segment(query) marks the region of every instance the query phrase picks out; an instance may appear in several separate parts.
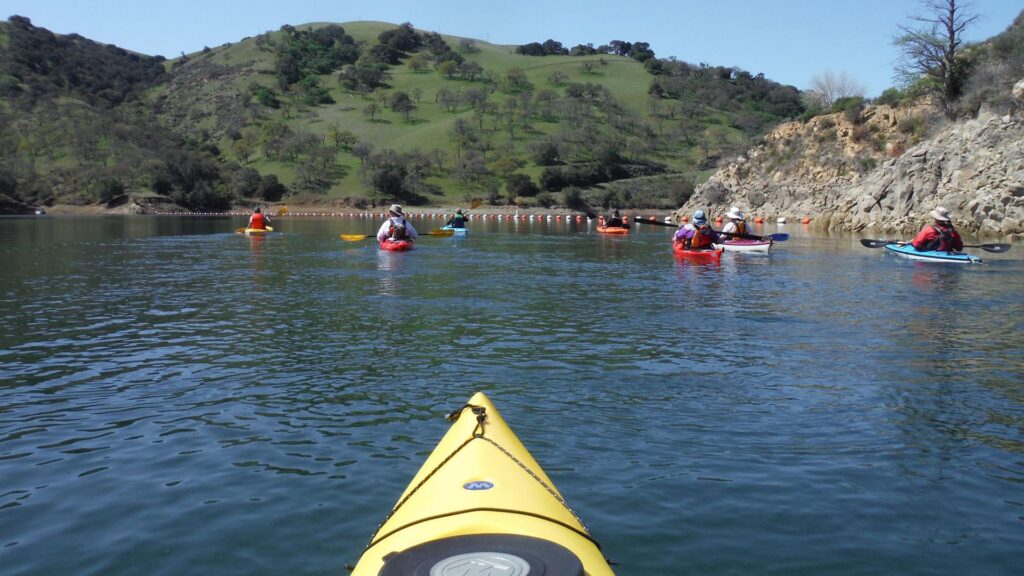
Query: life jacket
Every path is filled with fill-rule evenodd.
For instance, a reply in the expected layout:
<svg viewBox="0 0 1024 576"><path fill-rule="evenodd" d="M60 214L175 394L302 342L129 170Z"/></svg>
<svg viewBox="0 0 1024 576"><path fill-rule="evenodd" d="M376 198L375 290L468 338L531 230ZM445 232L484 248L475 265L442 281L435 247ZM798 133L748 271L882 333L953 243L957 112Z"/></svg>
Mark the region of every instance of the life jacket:
<svg viewBox="0 0 1024 576"><path fill-rule="evenodd" d="M937 237L926 243L922 249L924 251L951 251L954 237L954 230L952 226L942 227L934 225L929 226L936 232Z"/></svg>
<svg viewBox="0 0 1024 576"><path fill-rule="evenodd" d="M713 242L710 232L711 229L709 225L705 224L696 228L696 232L692 238L690 244L689 249L693 250L706 249L712 248Z"/></svg>
<svg viewBox="0 0 1024 576"><path fill-rule="evenodd" d="M748 234L747 225L745 221L741 220L734 223L735 229L734 234Z"/></svg>
<svg viewBox="0 0 1024 576"><path fill-rule="evenodd" d="M390 240L407 240L409 236L405 225L406 221L403 217L401 224L395 224L393 220L389 220L390 224L388 233Z"/></svg>
<svg viewBox="0 0 1024 576"><path fill-rule="evenodd" d="M451 223L453 228L465 228L465 224L466 220L464 215L457 214L452 217Z"/></svg>
<svg viewBox="0 0 1024 576"><path fill-rule="evenodd" d="M264 217L262 213L253 213L250 219L250 228L262 230L266 228L266 225Z"/></svg>

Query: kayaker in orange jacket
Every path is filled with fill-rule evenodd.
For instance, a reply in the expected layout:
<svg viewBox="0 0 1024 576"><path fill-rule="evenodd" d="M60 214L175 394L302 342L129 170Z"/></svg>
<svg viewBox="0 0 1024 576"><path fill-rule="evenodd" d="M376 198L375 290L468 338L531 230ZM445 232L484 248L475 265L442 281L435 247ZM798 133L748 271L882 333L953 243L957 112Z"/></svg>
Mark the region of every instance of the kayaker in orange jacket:
<svg viewBox="0 0 1024 576"><path fill-rule="evenodd" d="M259 230L265 230L270 224L270 218L261 212L261 208L257 206L254 209L253 213L250 217L247 228Z"/></svg>
<svg viewBox="0 0 1024 576"><path fill-rule="evenodd" d="M919 251L961 251L963 247L963 242L960 236L953 226L948 210L942 207L937 207L929 213L935 221L924 227L911 242L914 248Z"/></svg>
<svg viewBox="0 0 1024 576"><path fill-rule="evenodd" d="M692 222L685 224L678 229L673 238L673 243L681 243L686 250L714 250L713 244L722 242L717 232L712 229L703 210L696 210L693 215Z"/></svg>
<svg viewBox="0 0 1024 576"><path fill-rule="evenodd" d="M746 222L742 213L738 207L732 206L727 215L730 221L724 225L720 233L720 234L728 236L734 234L749 234Z"/></svg>

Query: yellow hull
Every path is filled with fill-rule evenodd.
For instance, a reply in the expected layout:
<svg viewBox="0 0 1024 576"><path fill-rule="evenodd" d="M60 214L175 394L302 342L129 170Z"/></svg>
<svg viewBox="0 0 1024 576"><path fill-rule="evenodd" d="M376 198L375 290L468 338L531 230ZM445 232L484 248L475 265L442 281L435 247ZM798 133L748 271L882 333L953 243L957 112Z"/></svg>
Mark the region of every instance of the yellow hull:
<svg viewBox="0 0 1024 576"><path fill-rule="evenodd" d="M256 235L268 233L273 232L274 228L269 226L265 229L261 229L245 228L244 230L244 234L251 235Z"/></svg>
<svg viewBox="0 0 1024 576"><path fill-rule="evenodd" d="M492 543L480 544L481 540L541 540L540 544L571 552L588 576L612 576L613 572L586 528L564 501L551 481L508 426L484 393L476 393L418 472L372 540L354 569L353 576L378 576L388 563L386 574L412 573L396 568L401 565L435 567L439 574L471 574L464 566L493 566L501 574L524 573L515 567L503 567L504 558L486 555L504 550ZM410 560L415 555L431 548L445 548L438 558ZM546 568L550 575L557 560ZM532 566L530 573L541 572ZM574 572L562 569L558 574ZM485 554L483 560L474 554Z"/></svg>

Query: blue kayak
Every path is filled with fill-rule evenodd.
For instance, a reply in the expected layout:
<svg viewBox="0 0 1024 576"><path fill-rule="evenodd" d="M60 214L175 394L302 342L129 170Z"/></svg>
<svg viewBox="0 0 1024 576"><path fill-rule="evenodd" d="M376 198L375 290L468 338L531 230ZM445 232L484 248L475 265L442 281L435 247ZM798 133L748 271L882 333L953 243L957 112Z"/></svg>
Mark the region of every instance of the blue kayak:
<svg viewBox="0 0 1024 576"><path fill-rule="evenodd" d="M887 244L883 247L888 251L911 259L925 261L938 262L967 263L982 262L981 258L973 255L960 252L928 251L919 251L910 244Z"/></svg>
<svg viewBox="0 0 1024 576"><path fill-rule="evenodd" d="M446 225L441 228L441 230L452 230L455 236L462 236L467 234L468 229L464 227L460 228L455 228L449 225Z"/></svg>

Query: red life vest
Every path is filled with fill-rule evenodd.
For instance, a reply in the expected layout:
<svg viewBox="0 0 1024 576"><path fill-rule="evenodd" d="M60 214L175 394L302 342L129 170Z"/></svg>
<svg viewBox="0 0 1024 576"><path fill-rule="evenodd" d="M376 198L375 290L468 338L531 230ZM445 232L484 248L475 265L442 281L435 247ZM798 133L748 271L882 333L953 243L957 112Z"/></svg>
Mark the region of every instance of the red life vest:
<svg viewBox="0 0 1024 576"><path fill-rule="evenodd" d="M710 230L710 226L705 224L697 227L696 231L690 242L690 250L708 249L712 247L713 240L709 232Z"/></svg>
<svg viewBox="0 0 1024 576"><path fill-rule="evenodd" d="M253 213L250 219L250 228L262 230L266 228L264 217L262 213Z"/></svg>

